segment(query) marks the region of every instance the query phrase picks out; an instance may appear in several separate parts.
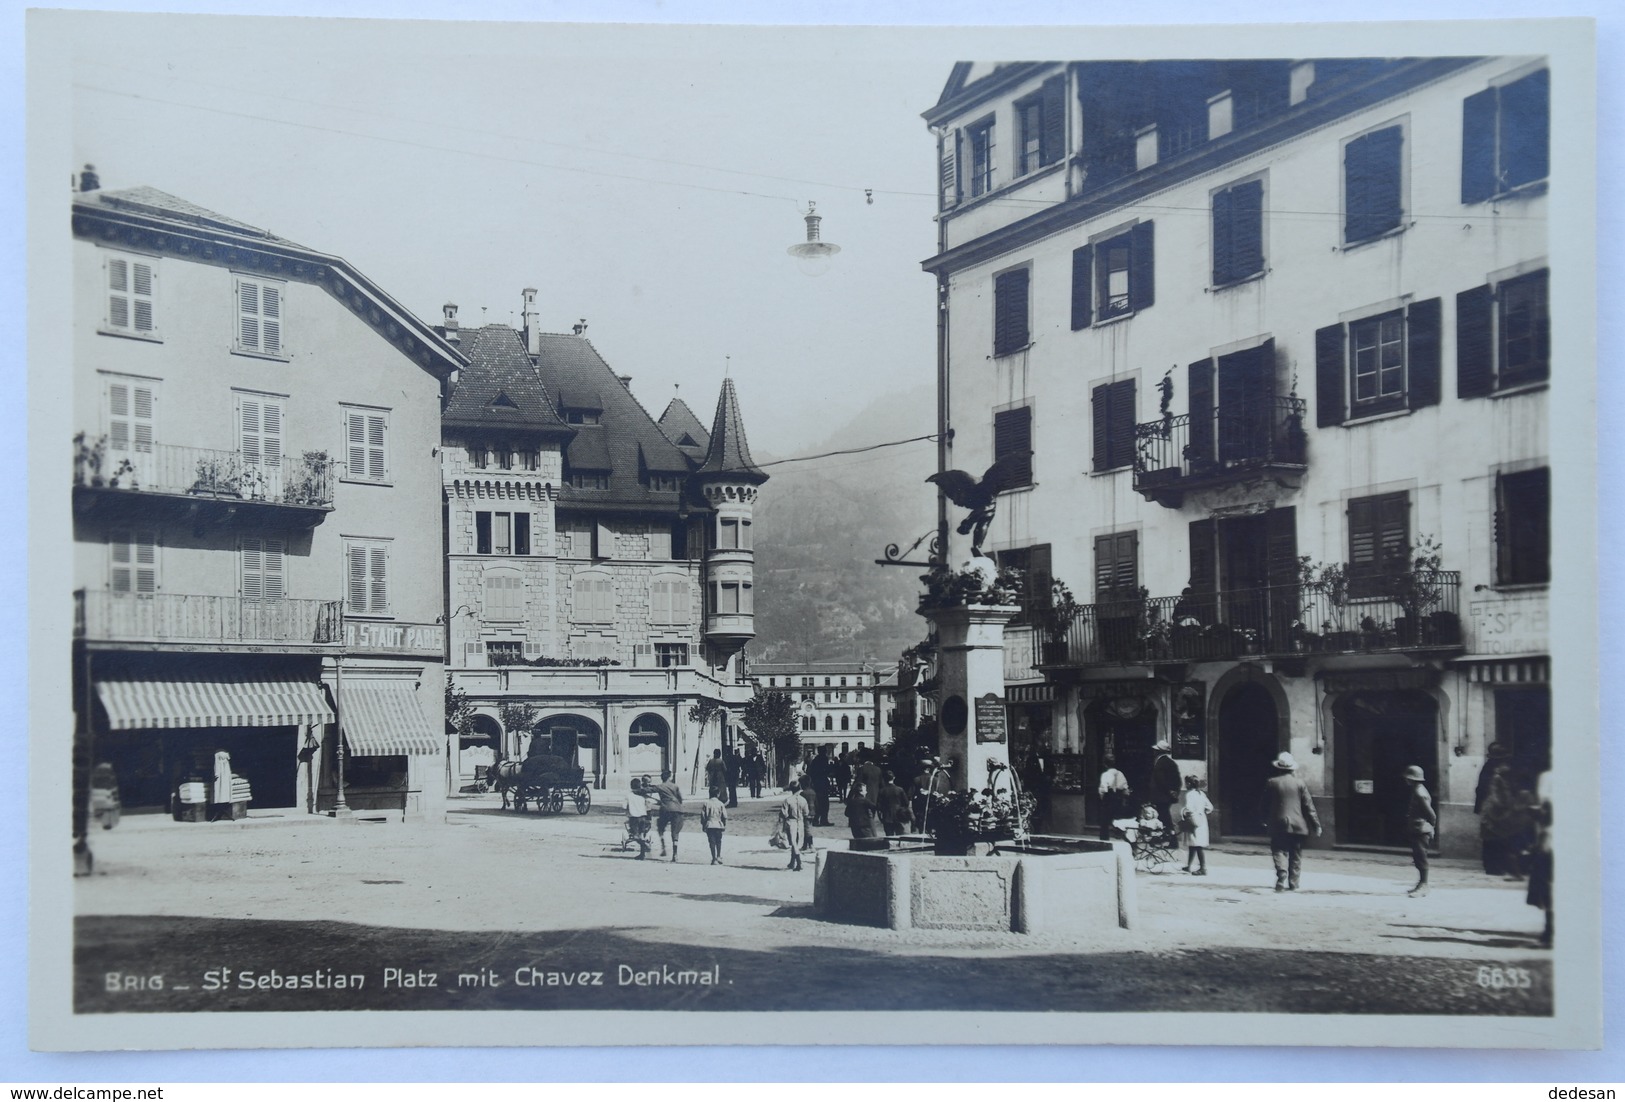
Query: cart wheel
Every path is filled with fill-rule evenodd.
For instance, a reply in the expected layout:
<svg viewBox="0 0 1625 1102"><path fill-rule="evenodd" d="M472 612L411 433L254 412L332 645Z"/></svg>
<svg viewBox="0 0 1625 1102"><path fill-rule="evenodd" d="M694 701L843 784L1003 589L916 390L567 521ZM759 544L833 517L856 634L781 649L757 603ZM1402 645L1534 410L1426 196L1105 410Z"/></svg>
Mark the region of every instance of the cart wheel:
<svg viewBox="0 0 1625 1102"><path fill-rule="evenodd" d="M591 791L583 784L575 789L574 798L577 814L586 814L591 806Z"/></svg>
<svg viewBox="0 0 1625 1102"><path fill-rule="evenodd" d="M548 795L548 811L555 813L562 811L564 804L564 793L562 789L552 789Z"/></svg>

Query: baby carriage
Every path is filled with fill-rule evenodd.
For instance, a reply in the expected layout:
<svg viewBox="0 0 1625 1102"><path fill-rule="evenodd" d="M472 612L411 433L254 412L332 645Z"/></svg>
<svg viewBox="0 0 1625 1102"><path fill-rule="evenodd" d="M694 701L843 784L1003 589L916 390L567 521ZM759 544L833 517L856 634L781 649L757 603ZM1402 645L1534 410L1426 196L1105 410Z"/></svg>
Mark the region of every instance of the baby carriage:
<svg viewBox="0 0 1625 1102"><path fill-rule="evenodd" d="M1112 822L1112 836L1128 843L1136 868L1146 871L1158 871L1162 865L1175 862L1180 842L1180 831L1162 823L1151 805L1145 805L1139 819L1119 819Z"/></svg>

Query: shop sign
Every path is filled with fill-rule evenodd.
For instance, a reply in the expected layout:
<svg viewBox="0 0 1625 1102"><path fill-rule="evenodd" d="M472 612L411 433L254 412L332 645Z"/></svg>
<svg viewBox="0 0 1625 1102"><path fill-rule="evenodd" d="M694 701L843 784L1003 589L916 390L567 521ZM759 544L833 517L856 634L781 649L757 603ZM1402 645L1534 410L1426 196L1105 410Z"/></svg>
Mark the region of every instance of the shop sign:
<svg viewBox="0 0 1625 1102"><path fill-rule="evenodd" d="M1374 795L1374 780L1368 779L1357 779L1353 781L1353 792L1358 795Z"/></svg>
<svg viewBox="0 0 1625 1102"><path fill-rule="evenodd" d="M1324 678L1324 688L1327 693L1356 692L1393 692L1411 690L1427 690L1436 686L1439 679L1439 672L1431 669L1406 669L1402 670L1373 670L1327 674Z"/></svg>
<svg viewBox="0 0 1625 1102"><path fill-rule="evenodd" d="M1174 690L1173 709L1173 730L1172 749L1174 758L1203 761L1206 757L1205 738L1205 683L1200 681L1187 682Z"/></svg>
<svg viewBox="0 0 1625 1102"><path fill-rule="evenodd" d="M1496 599L1471 602L1468 610L1473 621L1473 654L1478 655L1516 655L1547 652L1548 648L1548 607L1546 595L1507 596Z"/></svg>
<svg viewBox="0 0 1625 1102"><path fill-rule="evenodd" d="M437 624L415 624L391 622L346 621L344 625L344 643L347 654L406 654L424 657L442 657L444 653L444 626Z"/></svg>
<svg viewBox="0 0 1625 1102"><path fill-rule="evenodd" d="M977 743L1004 743L1006 739L1005 704L1000 696L988 692L975 700L975 722Z"/></svg>

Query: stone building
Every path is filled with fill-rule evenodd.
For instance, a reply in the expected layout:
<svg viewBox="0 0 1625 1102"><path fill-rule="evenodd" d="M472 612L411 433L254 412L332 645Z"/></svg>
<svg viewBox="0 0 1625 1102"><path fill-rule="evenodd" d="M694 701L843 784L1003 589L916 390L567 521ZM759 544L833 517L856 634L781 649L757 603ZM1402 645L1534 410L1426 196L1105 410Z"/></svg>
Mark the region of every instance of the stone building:
<svg viewBox="0 0 1625 1102"><path fill-rule="evenodd" d="M525 290L522 329L501 325L462 330L450 304L441 330L470 360L445 405L442 448L447 556L445 578L451 680L477 709L469 729L460 739L457 770L466 783L492 761L526 756L533 738L549 739L553 750L582 764L590 783L602 788L666 769L693 784L705 759L731 735L729 706L743 705L751 691L741 675L740 649L753 634L752 516L757 489L768 478L752 462L732 380L725 379L709 432L681 402L674 402L658 425L583 334L541 333L532 290ZM694 709L717 708L714 717L696 721Z"/></svg>
<svg viewBox="0 0 1625 1102"><path fill-rule="evenodd" d="M339 726L347 749L342 768L348 807L417 815L442 808L446 791L436 447L442 384L465 362L460 353L350 264L146 186L105 192L87 170L72 206L75 455L73 479L74 703L81 751L115 767L126 807L175 808L178 783L213 776L221 751L248 793L247 810L326 811L337 793Z"/></svg>
<svg viewBox="0 0 1625 1102"><path fill-rule="evenodd" d="M1442 811L1441 841L1455 853L1476 849L1475 787L1493 742L1507 747L1516 783L1529 783L1550 758L1548 379L1552 369L1547 262L1549 67L1540 57L958 64L926 121L940 142L938 250L923 266L937 278L944 323L940 358L942 467L978 473L1005 454L1020 457L985 546L1028 577L1022 611L1007 636L1008 729L1058 750L1057 807L1078 827L1097 818L1094 781L1108 752L1144 792L1154 742L1168 739L1183 771L1207 777L1225 836L1262 834L1259 797L1276 755L1290 751L1317 797L1330 844L1394 846L1404 841L1405 766L1420 765ZM1066 582L1082 609L1057 618L1049 579Z"/></svg>

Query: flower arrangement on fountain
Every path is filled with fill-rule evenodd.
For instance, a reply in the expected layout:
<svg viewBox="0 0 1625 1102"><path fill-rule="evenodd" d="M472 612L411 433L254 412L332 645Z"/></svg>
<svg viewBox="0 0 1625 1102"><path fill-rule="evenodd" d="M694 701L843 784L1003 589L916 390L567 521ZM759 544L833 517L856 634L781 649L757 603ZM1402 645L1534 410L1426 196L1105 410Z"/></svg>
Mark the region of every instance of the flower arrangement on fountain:
<svg viewBox="0 0 1625 1102"><path fill-rule="evenodd" d="M1008 768L995 759L988 761L990 785L982 790L968 790L949 793L931 805L928 816L928 825L940 852L965 852L975 844L1025 840L1028 836L1035 800L1030 794L996 787L992 783L998 773Z"/></svg>
<svg viewBox="0 0 1625 1102"><path fill-rule="evenodd" d="M936 563L921 579L927 589L918 607L922 613L938 609L961 607L968 605L1005 605L1015 603L1022 586L1022 572L1010 567L999 567L989 557L974 557L958 570L951 569L946 563Z"/></svg>

